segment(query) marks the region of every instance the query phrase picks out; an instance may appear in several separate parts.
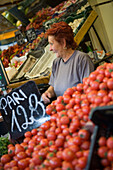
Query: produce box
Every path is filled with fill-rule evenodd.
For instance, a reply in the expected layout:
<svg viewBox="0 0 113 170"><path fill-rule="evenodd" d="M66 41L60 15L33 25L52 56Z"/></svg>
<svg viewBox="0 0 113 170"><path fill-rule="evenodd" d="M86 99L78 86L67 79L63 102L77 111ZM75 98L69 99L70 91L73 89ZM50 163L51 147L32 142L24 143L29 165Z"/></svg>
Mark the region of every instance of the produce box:
<svg viewBox="0 0 113 170"><path fill-rule="evenodd" d="M113 136L113 105L111 105L109 106L97 107L91 111L90 117L89 117L90 119L95 125L94 131L92 135L92 140L90 148L90 152L89 154L88 161L86 169L87 170L95 169L96 170L104 169L104 168L101 164L101 158L98 156L97 151L98 153L99 143L98 145L99 138L103 136L107 138L110 136Z"/></svg>

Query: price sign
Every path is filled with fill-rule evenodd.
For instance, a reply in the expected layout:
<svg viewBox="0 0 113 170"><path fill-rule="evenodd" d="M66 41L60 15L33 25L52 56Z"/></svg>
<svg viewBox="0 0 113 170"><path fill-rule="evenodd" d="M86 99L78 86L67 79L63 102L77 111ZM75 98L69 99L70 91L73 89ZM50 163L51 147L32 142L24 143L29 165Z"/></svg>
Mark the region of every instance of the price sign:
<svg viewBox="0 0 113 170"><path fill-rule="evenodd" d="M18 45L21 45L25 43L23 33L22 35L21 31L17 31L16 33L15 31L15 38L16 40Z"/></svg>
<svg viewBox="0 0 113 170"><path fill-rule="evenodd" d="M36 35L35 29L33 28L30 29L25 32L26 37L28 41L32 41L32 40L36 39L37 36Z"/></svg>
<svg viewBox="0 0 113 170"><path fill-rule="evenodd" d="M46 114L45 110L45 106L43 102L42 100L41 102L41 96L36 84L35 83L34 81L28 81L28 82L21 86L17 88L16 88L6 95L4 97L0 98L0 110L3 117L5 123L10 134L12 139L17 139L23 136L26 131L30 131L35 128L39 127L40 125L46 121L50 120L50 116Z"/></svg>

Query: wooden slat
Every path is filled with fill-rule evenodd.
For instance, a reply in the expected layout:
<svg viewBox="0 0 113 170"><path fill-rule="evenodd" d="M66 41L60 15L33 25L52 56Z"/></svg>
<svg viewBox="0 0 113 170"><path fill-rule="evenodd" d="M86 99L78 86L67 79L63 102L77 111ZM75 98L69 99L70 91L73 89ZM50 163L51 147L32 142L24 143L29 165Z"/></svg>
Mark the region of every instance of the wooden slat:
<svg viewBox="0 0 113 170"><path fill-rule="evenodd" d="M93 9L90 14L80 29L74 38L74 40L77 44L78 45L79 45L83 38L90 28L91 26L94 22L98 15L97 14Z"/></svg>

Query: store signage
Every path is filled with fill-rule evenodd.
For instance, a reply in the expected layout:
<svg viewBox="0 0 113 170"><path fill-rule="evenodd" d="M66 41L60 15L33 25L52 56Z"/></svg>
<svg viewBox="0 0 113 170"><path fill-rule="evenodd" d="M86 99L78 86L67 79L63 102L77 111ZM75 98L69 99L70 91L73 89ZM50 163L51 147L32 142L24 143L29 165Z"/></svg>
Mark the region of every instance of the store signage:
<svg viewBox="0 0 113 170"><path fill-rule="evenodd" d="M33 28L30 29L26 31L25 32L26 37L28 41L32 41L36 39L37 36L36 35L35 29Z"/></svg>
<svg viewBox="0 0 113 170"><path fill-rule="evenodd" d="M0 99L0 110L4 120L7 126L12 139L17 139L23 136L26 131L30 131L33 129L38 127L43 123L48 120L50 120L50 116L46 114L45 110L45 106L43 102L41 100L41 96L36 84L35 83L34 81L28 81L28 82L21 86L13 90L5 96L1 98Z"/></svg>
<svg viewBox="0 0 113 170"><path fill-rule="evenodd" d="M16 31L15 34L15 38L17 42L18 45L21 45L25 43L24 38L24 37L21 31Z"/></svg>

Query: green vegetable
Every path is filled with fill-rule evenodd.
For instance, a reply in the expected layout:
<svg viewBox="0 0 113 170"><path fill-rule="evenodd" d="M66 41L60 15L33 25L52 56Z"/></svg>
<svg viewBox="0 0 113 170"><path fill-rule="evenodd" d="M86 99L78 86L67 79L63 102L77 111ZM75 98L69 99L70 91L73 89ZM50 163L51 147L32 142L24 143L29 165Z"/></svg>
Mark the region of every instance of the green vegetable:
<svg viewBox="0 0 113 170"><path fill-rule="evenodd" d="M7 147L10 143L9 139L7 138L9 137L0 137L0 157L3 155L8 153L8 148Z"/></svg>

